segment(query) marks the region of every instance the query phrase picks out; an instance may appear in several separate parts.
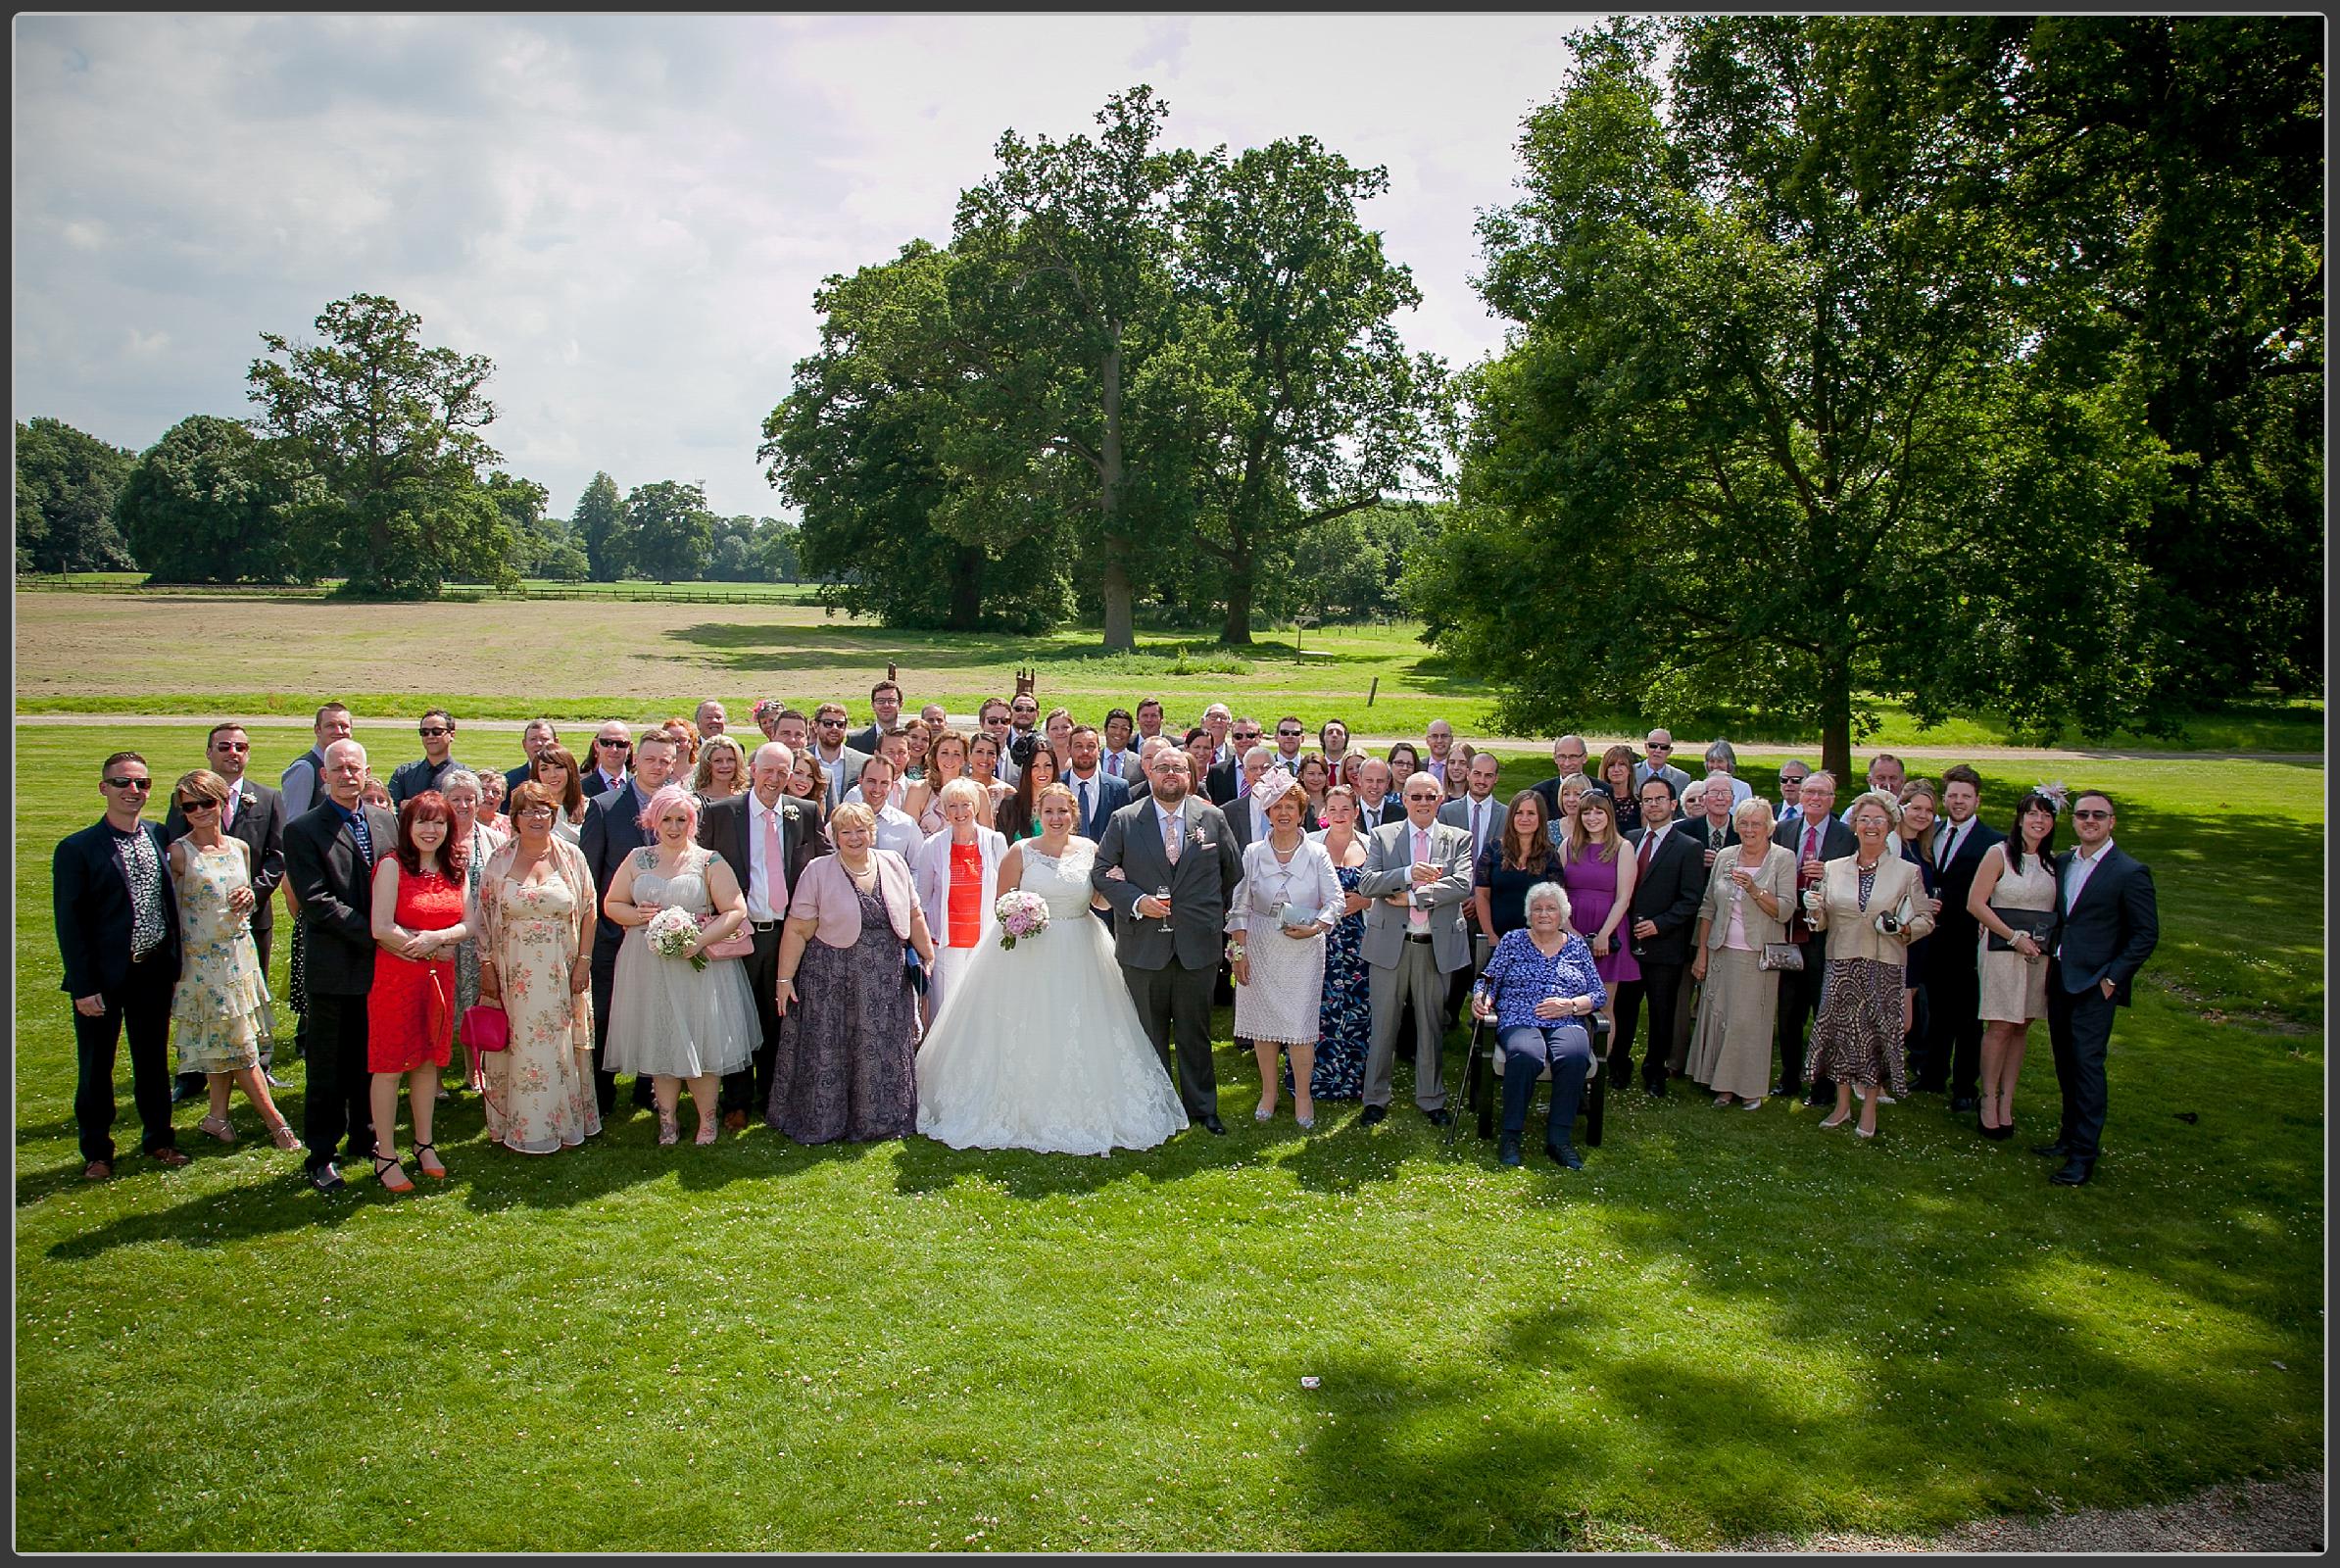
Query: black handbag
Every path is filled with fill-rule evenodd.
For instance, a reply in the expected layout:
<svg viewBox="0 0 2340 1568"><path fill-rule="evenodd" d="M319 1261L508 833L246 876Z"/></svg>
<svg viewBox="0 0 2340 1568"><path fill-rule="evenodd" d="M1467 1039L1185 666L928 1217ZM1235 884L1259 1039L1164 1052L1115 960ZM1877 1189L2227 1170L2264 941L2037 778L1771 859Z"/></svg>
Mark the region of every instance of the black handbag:
<svg viewBox="0 0 2340 1568"><path fill-rule="evenodd" d="M1989 911L2016 932L2029 934L2044 953L2053 947L2052 939L2060 922L2055 911L2025 908L2009 908L1989 905ZM2010 939L2001 937L1996 931L1986 932L1987 952L2016 952Z"/></svg>

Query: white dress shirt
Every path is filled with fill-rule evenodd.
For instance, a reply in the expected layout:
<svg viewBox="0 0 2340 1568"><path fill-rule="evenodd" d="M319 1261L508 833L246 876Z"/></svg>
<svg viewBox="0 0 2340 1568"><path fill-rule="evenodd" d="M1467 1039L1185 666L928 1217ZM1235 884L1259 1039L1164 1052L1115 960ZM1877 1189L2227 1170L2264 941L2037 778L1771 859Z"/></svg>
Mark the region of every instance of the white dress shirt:
<svg viewBox="0 0 2340 1568"><path fill-rule="evenodd" d="M785 820L777 807L766 807L752 790L748 797L748 853L750 864L746 892L750 919L759 923L785 917L789 896L784 865L771 864L765 840L767 818L785 855L785 839L777 837L785 827Z"/></svg>

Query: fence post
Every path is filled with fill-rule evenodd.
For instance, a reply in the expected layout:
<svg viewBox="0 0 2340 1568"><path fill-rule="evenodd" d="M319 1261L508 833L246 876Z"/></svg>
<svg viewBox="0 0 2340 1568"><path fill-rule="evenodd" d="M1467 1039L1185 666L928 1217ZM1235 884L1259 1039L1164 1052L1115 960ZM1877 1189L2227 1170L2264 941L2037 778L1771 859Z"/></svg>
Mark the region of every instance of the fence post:
<svg viewBox="0 0 2340 1568"><path fill-rule="evenodd" d="M1373 706L1375 698L1378 692L1378 674L1372 678L1367 701L1367 705L1369 709Z"/></svg>

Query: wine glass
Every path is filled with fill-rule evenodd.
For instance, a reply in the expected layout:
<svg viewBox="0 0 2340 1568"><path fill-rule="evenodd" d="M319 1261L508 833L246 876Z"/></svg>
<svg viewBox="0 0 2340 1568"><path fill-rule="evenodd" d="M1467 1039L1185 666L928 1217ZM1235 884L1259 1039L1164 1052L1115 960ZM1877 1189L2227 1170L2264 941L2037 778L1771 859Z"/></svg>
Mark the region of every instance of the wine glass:
<svg viewBox="0 0 2340 1568"><path fill-rule="evenodd" d="M1165 906L1161 929L1166 934L1172 933L1174 929L1167 906L1170 902L1170 889L1166 883L1157 885L1154 895Z"/></svg>

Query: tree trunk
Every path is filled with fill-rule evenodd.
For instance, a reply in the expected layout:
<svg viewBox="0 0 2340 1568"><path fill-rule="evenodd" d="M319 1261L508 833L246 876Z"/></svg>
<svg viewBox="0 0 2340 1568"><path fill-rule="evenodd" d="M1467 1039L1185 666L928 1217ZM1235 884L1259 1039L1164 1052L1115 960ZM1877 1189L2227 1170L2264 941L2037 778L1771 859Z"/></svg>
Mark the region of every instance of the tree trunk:
<svg viewBox="0 0 2340 1568"><path fill-rule="evenodd" d="M951 630L972 631L980 625L985 556L981 546L968 545L959 550L951 576L947 623Z"/></svg>
<svg viewBox="0 0 2340 1568"><path fill-rule="evenodd" d="M1100 368L1102 427L1099 449L1099 520L1108 558L1101 583L1103 606L1103 648L1108 652L1134 651L1134 586L1128 567L1130 541L1121 531L1118 512L1124 475L1122 420L1122 358L1119 325L1115 324Z"/></svg>
<svg viewBox="0 0 2340 1568"><path fill-rule="evenodd" d="M1247 646L1252 640L1248 625L1253 598L1253 568L1247 557L1230 564L1227 576L1226 615L1221 640L1225 645Z"/></svg>
<svg viewBox="0 0 2340 1568"><path fill-rule="evenodd" d="M1839 801L1846 800L1856 776L1852 771L1851 735L1851 682L1849 661L1839 658L1827 662L1823 671L1822 720L1823 769L1831 772L1837 781Z"/></svg>

